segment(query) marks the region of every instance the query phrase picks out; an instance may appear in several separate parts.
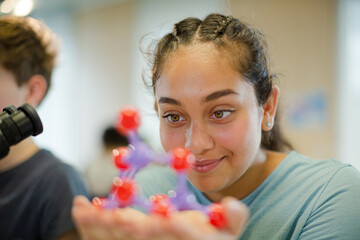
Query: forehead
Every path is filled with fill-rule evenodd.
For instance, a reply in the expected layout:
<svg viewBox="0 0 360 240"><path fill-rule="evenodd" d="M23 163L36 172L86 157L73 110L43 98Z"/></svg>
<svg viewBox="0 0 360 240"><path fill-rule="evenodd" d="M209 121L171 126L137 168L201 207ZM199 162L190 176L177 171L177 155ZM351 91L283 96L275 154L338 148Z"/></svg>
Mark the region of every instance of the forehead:
<svg viewBox="0 0 360 240"><path fill-rule="evenodd" d="M187 91L206 92L216 91L219 89L233 89L243 82L243 77L234 67L231 60L232 59L231 55L228 51L217 48L212 44L204 43L187 46L181 46L177 51L173 53L167 58L162 67L162 71L160 77L155 85L156 95L161 94L174 94L185 88Z"/></svg>
<svg viewBox="0 0 360 240"><path fill-rule="evenodd" d="M173 71L180 68L183 70L192 68L188 68L192 66L200 67L199 72L204 67L208 68L209 67L217 68L222 67L225 65L233 70L236 70L231 61L232 57L231 53L224 48L220 48L211 43L197 43L186 46L180 45L177 50L169 55L166 59L162 66L163 72L169 71Z"/></svg>

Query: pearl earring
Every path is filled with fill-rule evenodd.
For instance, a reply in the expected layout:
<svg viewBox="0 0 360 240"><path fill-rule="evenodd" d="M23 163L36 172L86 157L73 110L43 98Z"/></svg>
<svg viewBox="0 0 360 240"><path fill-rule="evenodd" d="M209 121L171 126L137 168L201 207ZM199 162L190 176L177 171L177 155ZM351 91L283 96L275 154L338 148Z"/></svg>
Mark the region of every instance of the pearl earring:
<svg viewBox="0 0 360 240"><path fill-rule="evenodd" d="M271 123L270 122L266 122L266 126L269 127L271 127Z"/></svg>

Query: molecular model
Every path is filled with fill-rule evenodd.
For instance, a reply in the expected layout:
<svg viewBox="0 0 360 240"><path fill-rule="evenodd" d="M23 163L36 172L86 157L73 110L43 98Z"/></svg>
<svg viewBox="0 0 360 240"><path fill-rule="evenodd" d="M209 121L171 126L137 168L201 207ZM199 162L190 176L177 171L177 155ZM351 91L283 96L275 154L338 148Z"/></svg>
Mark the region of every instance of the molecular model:
<svg viewBox="0 0 360 240"><path fill-rule="evenodd" d="M198 203L193 193L188 189L186 176L186 172L190 166L189 161L195 157L190 151L182 147L176 148L166 154L156 154L148 145L141 141L137 133L137 129L140 124L140 117L138 111L133 107L127 105L119 114L117 118L116 127L117 131L127 136L129 143L129 147L120 147L113 150L113 159L115 164L119 170L119 176L114 178L112 188L107 198L99 198L95 197L91 202L96 206L103 209L119 208L136 205L150 214L157 214L166 217L170 216L174 211L189 210L198 210L204 212L208 217L210 223L218 228L225 227L227 223L222 205L218 203L214 203L208 206L205 206ZM173 191L169 191L168 195L162 194L158 194L151 196L148 200L139 193L139 188L134 180L136 173L151 163L156 163L165 164L171 166L177 174L177 188Z"/></svg>

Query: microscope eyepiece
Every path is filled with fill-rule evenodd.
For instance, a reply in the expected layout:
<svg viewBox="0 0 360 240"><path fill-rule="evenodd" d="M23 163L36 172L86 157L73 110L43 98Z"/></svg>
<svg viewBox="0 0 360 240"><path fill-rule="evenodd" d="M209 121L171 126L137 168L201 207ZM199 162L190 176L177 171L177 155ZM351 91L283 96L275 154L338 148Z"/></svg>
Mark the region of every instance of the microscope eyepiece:
<svg viewBox="0 0 360 240"><path fill-rule="evenodd" d="M8 153L11 146L16 144L30 136L35 136L43 132L43 128L42 123L35 109L31 105L27 104L24 104L17 109L12 105L4 108L2 113L0 113L0 159L4 158Z"/></svg>

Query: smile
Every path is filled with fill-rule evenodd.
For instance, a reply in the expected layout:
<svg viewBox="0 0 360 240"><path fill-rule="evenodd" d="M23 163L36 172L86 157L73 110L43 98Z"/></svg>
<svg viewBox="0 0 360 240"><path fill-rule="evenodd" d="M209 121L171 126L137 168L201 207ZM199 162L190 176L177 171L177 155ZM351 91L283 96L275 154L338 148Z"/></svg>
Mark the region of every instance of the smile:
<svg viewBox="0 0 360 240"><path fill-rule="evenodd" d="M219 159L206 159L199 161L195 161L195 162L190 164L191 168L195 171L201 173L206 173L208 172L217 166L225 157L225 156Z"/></svg>

